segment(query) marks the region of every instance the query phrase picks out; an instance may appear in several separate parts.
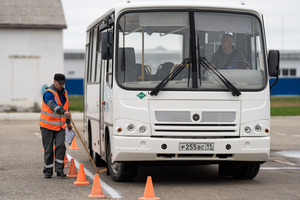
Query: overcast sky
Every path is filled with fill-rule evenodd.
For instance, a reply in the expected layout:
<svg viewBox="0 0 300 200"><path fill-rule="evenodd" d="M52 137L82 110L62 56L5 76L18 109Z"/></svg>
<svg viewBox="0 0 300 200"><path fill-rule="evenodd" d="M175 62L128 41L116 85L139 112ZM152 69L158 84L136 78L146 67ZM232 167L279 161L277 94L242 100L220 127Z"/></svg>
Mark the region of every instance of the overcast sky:
<svg viewBox="0 0 300 200"><path fill-rule="evenodd" d="M263 13L265 22L265 26L267 37L267 45L268 49L300 50L300 0L243 0L247 5L258 8ZM68 28L64 30L64 49L84 49L86 37L86 30L87 26L115 5L119 3L127 2L127 0L62 0L63 7ZM229 0L235 2L242 2L239 0ZM142 0L131 0L132 2L139 1L144 1ZM184 2L189 0L180 0Z"/></svg>

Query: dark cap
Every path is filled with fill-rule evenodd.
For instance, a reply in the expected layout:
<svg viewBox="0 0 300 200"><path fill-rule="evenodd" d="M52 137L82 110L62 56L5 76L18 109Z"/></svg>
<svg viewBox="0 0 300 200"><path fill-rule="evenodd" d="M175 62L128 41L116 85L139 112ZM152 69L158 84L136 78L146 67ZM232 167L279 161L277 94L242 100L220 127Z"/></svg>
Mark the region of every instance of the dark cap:
<svg viewBox="0 0 300 200"><path fill-rule="evenodd" d="M58 73L54 75L54 80L55 80L62 84L63 83L65 83L65 75Z"/></svg>

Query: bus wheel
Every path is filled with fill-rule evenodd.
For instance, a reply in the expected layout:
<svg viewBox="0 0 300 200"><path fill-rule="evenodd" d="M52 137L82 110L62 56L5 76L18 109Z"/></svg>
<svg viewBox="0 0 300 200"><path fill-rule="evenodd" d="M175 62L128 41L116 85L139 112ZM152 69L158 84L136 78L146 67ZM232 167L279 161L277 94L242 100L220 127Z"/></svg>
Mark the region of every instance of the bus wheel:
<svg viewBox="0 0 300 200"><path fill-rule="evenodd" d="M106 154L107 161L107 165L109 172L110 176L111 174L111 179L116 182L120 182L129 181L131 180L136 176L137 172L137 165L133 163L123 162L116 162L112 163L111 158L111 151L110 142L108 142Z"/></svg>
<svg viewBox="0 0 300 200"><path fill-rule="evenodd" d="M258 162L236 162L232 163L232 174L233 178L238 179L253 179L258 174L260 167L260 163Z"/></svg>

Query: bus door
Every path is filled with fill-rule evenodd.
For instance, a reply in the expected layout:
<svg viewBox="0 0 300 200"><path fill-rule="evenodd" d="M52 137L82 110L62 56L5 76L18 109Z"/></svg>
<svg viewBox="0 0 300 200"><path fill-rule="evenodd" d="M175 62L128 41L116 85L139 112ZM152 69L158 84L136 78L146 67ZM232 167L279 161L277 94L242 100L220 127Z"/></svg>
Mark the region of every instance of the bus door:
<svg viewBox="0 0 300 200"><path fill-rule="evenodd" d="M88 130L89 134L89 142L88 140L91 155L93 156L97 155L94 153L100 154L100 141L99 128L100 120L99 115L100 109L99 111L100 105L100 92L99 88L101 84L100 79L101 75L100 70L99 60L97 60L97 53L99 48L98 43L98 32L96 27L95 29L91 30L90 35L88 62L87 84L86 89L87 112L87 116L89 124Z"/></svg>
<svg viewBox="0 0 300 200"><path fill-rule="evenodd" d="M101 79L100 100L101 104L100 113L99 111L100 117L100 151L101 157L105 157L106 150L105 143L105 127L110 126L111 126L112 122L112 81L113 76L112 71L113 67L112 58L104 59L103 59L101 55L104 52L101 52L97 55L99 55L99 59L101 59L101 73L102 71ZM102 46L102 42L105 42L101 35L110 35L110 37L113 37L113 28L108 29L110 30L104 29L100 34L102 39L99 43L100 46Z"/></svg>

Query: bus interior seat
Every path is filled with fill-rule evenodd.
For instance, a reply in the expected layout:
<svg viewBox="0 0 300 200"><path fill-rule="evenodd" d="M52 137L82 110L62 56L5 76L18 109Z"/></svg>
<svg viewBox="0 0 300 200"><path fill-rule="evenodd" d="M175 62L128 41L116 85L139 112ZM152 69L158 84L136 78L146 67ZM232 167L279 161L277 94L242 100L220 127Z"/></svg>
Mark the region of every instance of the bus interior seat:
<svg viewBox="0 0 300 200"><path fill-rule="evenodd" d="M119 48L118 55L118 71L119 77L121 82L133 82L138 81L138 71L136 70L136 66L135 51L133 47L127 47L125 48ZM125 65L125 72L121 70L121 66Z"/></svg>
<svg viewBox="0 0 300 200"><path fill-rule="evenodd" d="M145 65L144 68L144 73L145 79L146 81L150 80L151 75L150 68L149 70L148 66ZM138 63L136 65L136 69L139 77L142 77L142 64Z"/></svg>
<svg viewBox="0 0 300 200"><path fill-rule="evenodd" d="M160 66L158 68L156 73L154 77L154 80L157 81L164 80L162 79L166 78L167 75L171 73L171 70L174 65L174 63L170 62L166 62L162 64L160 64Z"/></svg>

